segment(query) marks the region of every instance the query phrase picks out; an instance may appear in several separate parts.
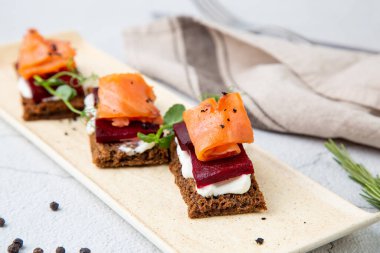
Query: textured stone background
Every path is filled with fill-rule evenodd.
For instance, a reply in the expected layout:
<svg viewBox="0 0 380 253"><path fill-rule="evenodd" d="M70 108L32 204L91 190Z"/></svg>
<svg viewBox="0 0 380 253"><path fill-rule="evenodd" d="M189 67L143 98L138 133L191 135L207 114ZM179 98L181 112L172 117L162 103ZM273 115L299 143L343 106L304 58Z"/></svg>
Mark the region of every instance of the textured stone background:
<svg viewBox="0 0 380 253"><path fill-rule="evenodd" d="M160 252L157 248L92 194L28 141L0 119L0 216L6 218L7 226L0 229L0 252L5 252L7 247L16 236L25 240L25 252L31 252L34 247L41 247L47 252L53 252L56 247L64 245L68 252L78 252L80 247L89 247L95 252ZM0 0L0 43L17 41L28 27L37 27L44 33L51 33L72 29L78 30L85 38L100 48L118 58L123 59L121 32L124 27L145 23L159 16L185 13L196 15L200 15L189 1L162 0L158 1L97 1L78 1L70 0L58 2L46 1L10 1ZM244 17L256 22L278 24L289 27L310 37L380 50L380 32L377 30L380 24L380 18L376 13L380 6L379 1L326 1L277 1L256 1L233 1L230 7ZM369 211L376 211L359 197L360 188L347 177L344 171L335 164L323 146L323 140L312 138L256 131L255 139L259 145L290 165L357 206ZM360 252L377 253L380 248L380 222L312 252ZM363 163L375 173L380 173L380 151L352 144L347 144L354 158ZM54 213L49 210L49 203L54 200L61 204L62 210Z"/></svg>

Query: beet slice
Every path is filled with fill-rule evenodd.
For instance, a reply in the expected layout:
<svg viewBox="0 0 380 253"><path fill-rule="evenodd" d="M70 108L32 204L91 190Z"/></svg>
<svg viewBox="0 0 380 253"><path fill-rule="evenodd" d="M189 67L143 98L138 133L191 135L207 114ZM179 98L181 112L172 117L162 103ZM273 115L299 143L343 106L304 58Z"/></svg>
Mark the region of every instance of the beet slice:
<svg viewBox="0 0 380 253"><path fill-rule="evenodd" d="M179 143L181 150L186 151L190 150L189 149L189 148L193 148L193 145L190 138L187 130L186 125L184 122L180 122L173 125L173 127L174 131Z"/></svg>
<svg viewBox="0 0 380 253"><path fill-rule="evenodd" d="M46 91L46 89L41 86L39 86L35 84L35 79L31 78L26 81L31 89L32 93L33 101L36 103L40 103L44 98L48 98L53 96L52 95ZM83 96L84 95L84 91L82 87L78 83L78 79L74 79L71 83L71 77L69 76L63 76L58 79L60 79L66 83L71 86L77 91L77 95L79 96ZM45 79L50 77L56 74L57 73L51 73L53 74L48 74L40 77ZM56 86L52 89L56 89L60 86Z"/></svg>
<svg viewBox="0 0 380 253"><path fill-rule="evenodd" d="M239 146L241 150L240 154L231 157L215 160L204 162L197 159L194 149L190 149L190 153L192 162L193 170L193 175L196 182L198 188L202 187L219 182L232 178L240 176L244 174L254 174L253 165L251 161L247 155L241 143Z"/></svg>
<svg viewBox="0 0 380 253"><path fill-rule="evenodd" d="M138 132L145 134L156 133L159 128L159 126L155 124L139 122L140 121L132 121L128 126L122 127L116 127L112 125L112 120L106 119L96 119L95 124L96 128L95 132L96 136L96 141L100 143L121 142L130 139L136 138Z"/></svg>
<svg viewBox="0 0 380 253"><path fill-rule="evenodd" d="M239 144L241 150L240 154L234 156L221 159L204 162L197 159L194 148L189 136L185 123L181 122L174 125L173 127L180 146L182 150L189 152L192 161L193 173L194 178L196 182L197 187L199 188L245 174L253 174L254 172L253 165L246 153L243 146Z"/></svg>

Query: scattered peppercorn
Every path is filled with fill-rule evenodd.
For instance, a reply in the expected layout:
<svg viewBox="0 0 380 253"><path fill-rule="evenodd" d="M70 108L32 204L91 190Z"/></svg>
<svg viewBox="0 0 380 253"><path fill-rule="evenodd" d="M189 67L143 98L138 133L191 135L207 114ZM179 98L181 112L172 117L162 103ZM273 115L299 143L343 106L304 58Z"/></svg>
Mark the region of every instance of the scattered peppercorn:
<svg viewBox="0 0 380 253"><path fill-rule="evenodd" d="M303 223L306 224L306 222Z"/></svg>
<svg viewBox="0 0 380 253"><path fill-rule="evenodd" d="M55 202L51 202L50 205L51 210L56 211L58 210L59 206L59 204Z"/></svg>
<svg viewBox="0 0 380 253"><path fill-rule="evenodd" d="M0 227L4 227L5 224L5 220L2 218L0 218Z"/></svg>
<svg viewBox="0 0 380 253"><path fill-rule="evenodd" d="M21 247L17 244L12 243L12 244L8 246L8 253L18 253L20 248Z"/></svg>
<svg viewBox="0 0 380 253"><path fill-rule="evenodd" d="M209 109L207 108L203 109L201 109L201 112L205 112Z"/></svg>
<svg viewBox="0 0 380 253"><path fill-rule="evenodd" d="M80 253L91 253L91 250L87 248L81 248L80 251Z"/></svg>
<svg viewBox="0 0 380 253"><path fill-rule="evenodd" d="M219 126L223 129L225 126L222 124Z"/></svg>
<svg viewBox="0 0 380 253"><path fill-rule="evenodd" d="M65 248L63 247L57 247L56 252L57 253L65 253Z"/></svg>
<svg viewBox="0 0 380 253"><path fill-rule="evenodd" d="M264 217L262 217L261 220L266 220L266 218Z"/></svg>
<svg viewBox="0 0 380 253"><path fill-rule="evenodd" d="M13 242L13 244L15 244L19 245L20 248L24 247L23 246L23 240L19 238L16 238Z"/></svg>
<svg viewBox="0 0 380 253"><path fill-rule="evenodd" d="M233 108L233 112L236 113L237 111L237 109Z"/></svg>
<svg viewBox="0 0 380 253"><path fill-rule="evenodd" d="M228 123L230 120L228 117L227 119Z"/></svg>
<svg viewBox="0 0 380 253"><path fill-rule="evenodd" d="M69 134L66 132L64 132L64 135L67 136Z"/></svg>
<svg viewBox="0 0 380 253"><path fill-rule="evenodd" d="M147 98L146 101L146 103L149 103L154 101L150 98Z"/></svg>
<svg viewBox="0 0 380 253"><path fill-rule="evenodd" d="M223 95L227 95L229 93L225 92L222 92Z"/></svg>
<svg viewBox="0 0 380 253"><path fill-rule="evenodd" d="M224 109L224 111L227 111L227 109Z"/></svg>
<svg viewBox="0 0 380 253"><path fill-rule="evenodd" d="M33 253L43 253L44 252L43 249L39 248L35 248L33 251Z"/></svg>
<svg viewBox="0 0 380 253"><path fill-rule="evenodd" d="M256 241L257 244L262 245L264 243L264 239L262 238L257 238Z"/></svg>

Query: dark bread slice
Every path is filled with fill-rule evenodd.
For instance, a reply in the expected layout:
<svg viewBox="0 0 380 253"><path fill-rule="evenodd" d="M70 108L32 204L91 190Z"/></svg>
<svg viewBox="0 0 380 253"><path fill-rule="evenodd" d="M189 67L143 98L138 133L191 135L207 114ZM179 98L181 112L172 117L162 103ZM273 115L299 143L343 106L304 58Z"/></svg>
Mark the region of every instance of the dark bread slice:
<svg viewBox="0 0 380 253"><path fill-rule="evenodd" d="M23 98L22 96L23 114L23 119L27 121L39 120L46 119L57 119L74 118L78 116L78 115L74 113L65 105L63 101L59 100L60 101L49 101L37 103L34 102L33 99ZM70 101L75 108L79 110L83 110L84 106L84 96L77 96Z"/></svg>
<svg viewBox="0 0 380 253"><path fill-rule="evenodd" d="M159 165L169 163L169 150L156 146L140 154L129 156L124 152L119 150L119 148L123 143L96 143L95 133L90 136L90 141L92 156L94 164L101 168L113 168L131 166L155 165Z"/></svg>
<svg viewBox="0 0 380 253"><path fill-rule="evenodd" d="M256 181L254 175L251 175L251 187L248 192L241 194L226 194L214 197L205 198L197 193L194 178L185 179L182 175L181 168L182 166L178 158L176 150L176 143L173 141L170 148L171 162L169 165L170 170L175 177L175 182L180 189L181 194L188 207L188 216L191 218L202 218L214 216L231 215L265 211L267 209L263 194L262 194Z"/></svg>

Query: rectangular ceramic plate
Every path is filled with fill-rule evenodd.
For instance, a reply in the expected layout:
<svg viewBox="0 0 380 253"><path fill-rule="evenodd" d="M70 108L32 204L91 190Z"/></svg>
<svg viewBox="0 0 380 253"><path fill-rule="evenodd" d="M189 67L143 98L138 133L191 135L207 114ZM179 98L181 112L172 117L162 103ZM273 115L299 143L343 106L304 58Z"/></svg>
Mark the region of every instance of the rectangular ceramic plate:
<svg viewBox="0 0 380 253"><path fill-rule="evenodd" d="M255 145L247 145L246 149L254 164L257 180L265 197L269 209L266 213L239 215L192 220L187 217L187 208L167 166L102 170L92 165L89 143L83 122L66 120L26 122L21 119L22 111L17 85L17 77L13 66L17 58L18 43L0 47L0 112L5 119L66 170L92 191L96 195L161 249L167 252L305 252L348 234L358 229L369 225L379 220L380 215L368 213L352 205L273 157ZM110 73L132 71L129 67L94 48L84 41L75 33L64 33L55 37L72 41L78 53L76 60L80 71L86 74L95 73L102 75ZM164 112L172 103L182 103L190 107L193 103L153 80L147 79L154 87L157 97L157 106ZM254 240L260 236L266 240L263 245L257 245ZM264 215L268 219L260 220Z"/></svg>

